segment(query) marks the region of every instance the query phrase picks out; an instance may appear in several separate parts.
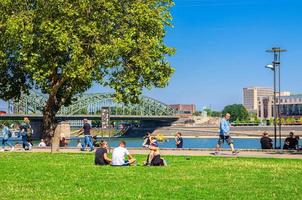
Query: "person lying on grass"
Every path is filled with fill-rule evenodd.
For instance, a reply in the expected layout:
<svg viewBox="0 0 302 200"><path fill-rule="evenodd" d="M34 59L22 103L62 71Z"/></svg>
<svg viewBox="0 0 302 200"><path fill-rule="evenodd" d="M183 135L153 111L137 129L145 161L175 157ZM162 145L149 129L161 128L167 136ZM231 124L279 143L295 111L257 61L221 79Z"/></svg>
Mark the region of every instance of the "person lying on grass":
<svg viewBox="0 0 302 200"><path fill-rule="evenodd" d="M102 140L99 145L101 147L97 149L95 153L95 165L109 165L112 161L108 156L108 144L107 142Z"/></svg>
<svg viewBox="0 0 302 200"><path fill-rule="evenodd" d="M113 150L112 157L112 166L128 166L132 165L136 163L136 160L134 158L125 147L126 147L126 142L124 141L120 141L119 146ZM128 160L125 160L125 156L129 157L128 158Z"/></svg>

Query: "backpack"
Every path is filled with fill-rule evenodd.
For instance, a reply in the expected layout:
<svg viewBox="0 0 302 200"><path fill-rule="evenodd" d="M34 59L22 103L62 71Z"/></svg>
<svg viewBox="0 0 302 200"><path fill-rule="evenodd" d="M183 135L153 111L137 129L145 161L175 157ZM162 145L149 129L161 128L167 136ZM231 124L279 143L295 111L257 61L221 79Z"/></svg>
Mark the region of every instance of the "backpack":
<svg viewBox="0 0 302 200"><path fill-rule="evenodd" d="M8 138L12 137L13 134L11 130L9 128L8 130Z"/></svg>

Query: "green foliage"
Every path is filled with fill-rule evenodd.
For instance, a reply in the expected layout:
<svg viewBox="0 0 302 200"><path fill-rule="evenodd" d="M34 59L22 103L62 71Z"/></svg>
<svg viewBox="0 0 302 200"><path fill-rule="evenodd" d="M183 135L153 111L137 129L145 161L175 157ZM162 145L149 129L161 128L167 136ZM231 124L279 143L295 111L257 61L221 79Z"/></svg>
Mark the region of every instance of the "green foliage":
<svg viewBox="0 0 302 200"><path fill-rule="evenodd" d="M138 101L137 97L141 92L142 88L165 87L173 71L166 59L166 55L172 55L174 50L165 46L163 39L165 35L165 26L170 26L171 16L169 10L174 3L170 0L150 0L143 3L139 0L132 1L126 0L76 0L51 0L46 2L42 0L25 1L21 0L7 0L0 2L0 30L1 34L0 43L0 56L1 74L5 76L1 83L1 97L7 100L19 96L20 92L26 92L33 87L38 87L43 93L56 95L60 103L66 105L74 94L81 93L88 89L94 81L116 90L116 99L122 101ZM57 68L62 68L62 75L57 74Z"/></svg>
<svg viewBox="0 0 302 200"><path fill-rule="evenodd" d="M295 118L291 117L287 117L289 118L286 118L286 124L290 125L295 123L296 122Z"/></svg>
<svg viewBox="0 0 302 200"><path fill-rule="evenodd" d="M207 112L207 116L211 117L212 115L212 110L210 108L206 108L202 110L206 112Z"/></svg>
<svg viewBox="0 0 302 200"><path fill-rule="evenodd" d="M114 89L116 100L126 102L136 103L143 88L162 87L166 86L174 70L166 60L167 56L174 54L174 49L168 47L163 43L166 32L166 27L172 27L170 9L174 4L172 0L150 0L146 1L136 0L53 0L46 1L41 0L2 0L0 4L0 72L1 76L0 85L0 98L5 99L19 98L22 93L27 93L33 87L50 96L44 109L44 116L50 115L45 121L48 128L53 121L53 117L63 105L68 106L71 102L74 95L85 92L95 82Z"/></svg>
<svg viewBox="0 0 302 200"><path fill-rule="evenodd" d="M19 120L0 120L0 126L3 124L12 128L17 128L18 125L22 123L22 121L21 120L17 121ZM14 127L11 127L12 126Z"/></svg>
<svg viewBox="0 0 302 200"><path fill-rule="evenodd" d="M301 199L302 178L301 169L301 159L280 159L234 158L202 157L194 156L188 161L182 156L163 156L168 161L169 167L146 167L142 166L130 167L115 167L107 166L103 167L94 165L94 154L74 154L24 153L0 153L1 177L1 200L36 199L52 200L57 199L167 199L244 199L248 200L275 199L289 199ZM139 163L146 160L146 156L135 156Z"/></svg>
<svg viewBox="0 0 302 200"><path fill-rule="evenodd" d="M274 125L274 118L270 118L269 121L269 125Z"/></svg>
<svg viewBox="0 0 302 200"><path fill-rule="evenodd" d="M221 112L217 111L213 111L213 110L209 108L206 108L203 110L207 112L207 116L212 117L221 117Z"/></svg>
<svg viewBox="0 0 302 200"><path fill-rule="evenodd" d="M101 123L102 125L101 120L92 120L92 126L95 127L101 127Z"/></svg>
<svg viewBox="0 0 302 200"><path fill-rule="evenodd" d="M201 112L197 111L193 113L193 116L201 116Z"/></svg>
<svg viewBox="0 0 302 200"><path fill-rule="evenodd" d="M230 113L231 115L231 117L230 121L232 122L238 119L239 120L241 121L245 120L243 121L249 120L249 116L248 112L245 107L241 104L232 104L234 105L229 105L224 108L222 112L223 115L227 114L225 113Z"/></svg>
<svg viewBox="0 0 302 200"><path fill-rule="evenodd" d="M216 111L212 111L211 116L212 117L221 117L222 116L222 112Z"/></svg>

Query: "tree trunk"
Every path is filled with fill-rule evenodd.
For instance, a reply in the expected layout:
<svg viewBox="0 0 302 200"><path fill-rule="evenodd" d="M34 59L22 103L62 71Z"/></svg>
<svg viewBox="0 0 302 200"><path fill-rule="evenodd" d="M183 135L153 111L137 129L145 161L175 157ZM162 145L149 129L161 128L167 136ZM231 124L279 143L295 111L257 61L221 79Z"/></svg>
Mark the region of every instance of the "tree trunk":
<svg viewBox="0 0 302 200"><path fill-rule="evenodd" d="M50 95L48 100L44 108L43 115L42 137L45 139L46 143L46 144L51 145L51 151L54 152L59 150L59 132L55 130L58 124L55 118L56 115L59 109L59 107L55 97Z"/></svg>

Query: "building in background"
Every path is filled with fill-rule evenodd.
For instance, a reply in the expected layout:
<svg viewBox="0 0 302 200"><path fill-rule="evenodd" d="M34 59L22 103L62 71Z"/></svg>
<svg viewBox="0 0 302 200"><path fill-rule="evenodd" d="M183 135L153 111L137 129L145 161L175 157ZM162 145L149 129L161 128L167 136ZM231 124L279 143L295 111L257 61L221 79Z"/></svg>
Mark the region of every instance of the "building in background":
<svg viewBox="0 0 302 200"><path fill-rule="evenodd" d="M266 97L273 96L274 93L272 88L264 87L245 87L247 88L243 88L243 104L245 108L246 108L248 112L257 113L258 111L258 99L262 97Z"/></svg>
<svg viewBox="0 0 302 200"><path fill-rule="evenodd" d="M282 91L284 92L280 92L280 96L284 97L289 96L291 96L291 92L287 91ZM277 99L279 95L279 92L276 93Z"/></svg>
<svg viewBox="0 0 302 200"><path fill-rule="evenodd" d="M295 117L297 118L302 116L302 94L298 94L300 95L285 95L281 96L280 101L280 111L281 117ZM268 119L273 118L274 115L273 110L274 101L273 96L269 96L267 97L259 97L258 100L258 109L257 114L259 118L264 119ZM277 110L278 108L278 103L279 105L278 99L278 95L277 98L276 102L277 106Z"/></svg>
<svg viewBox="0 0 302 200"><path fill-rule="evenodd" d="M177 115L183 117L181 116L185 117L188 117L194 115L192 114L196 112L196 105L194 104L175 104L171 105L168 105L177 111Z"/></svg>

